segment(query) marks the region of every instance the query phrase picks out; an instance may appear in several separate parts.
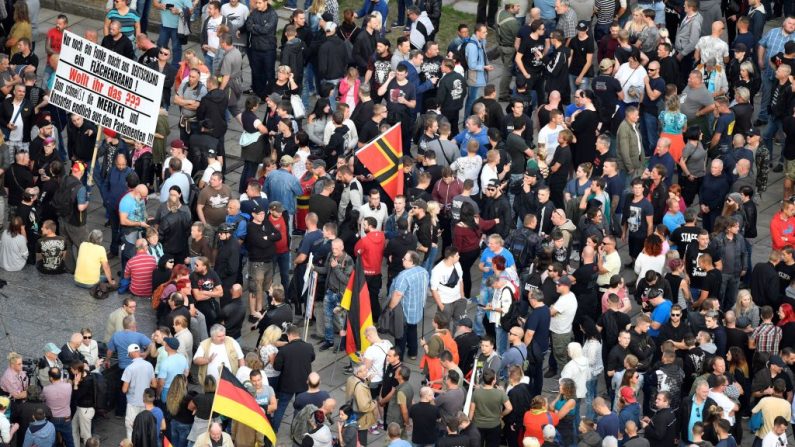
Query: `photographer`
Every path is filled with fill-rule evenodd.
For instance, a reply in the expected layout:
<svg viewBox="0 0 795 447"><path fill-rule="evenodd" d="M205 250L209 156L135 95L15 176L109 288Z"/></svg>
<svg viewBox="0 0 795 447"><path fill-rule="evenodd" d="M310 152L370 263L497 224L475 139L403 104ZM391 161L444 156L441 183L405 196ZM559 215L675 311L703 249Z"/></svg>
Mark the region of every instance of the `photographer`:
<svg viewBox="0 0 795 447"><path fill-rule="evenodd" d="M16 352L12 352L7 355L8 363L8 367L0 378L0 390L10 398L12 406L25 401L28 397L28 390L30 383L30 378L33 374L33 369L31 364L25 364L22 356Z"/></svg>

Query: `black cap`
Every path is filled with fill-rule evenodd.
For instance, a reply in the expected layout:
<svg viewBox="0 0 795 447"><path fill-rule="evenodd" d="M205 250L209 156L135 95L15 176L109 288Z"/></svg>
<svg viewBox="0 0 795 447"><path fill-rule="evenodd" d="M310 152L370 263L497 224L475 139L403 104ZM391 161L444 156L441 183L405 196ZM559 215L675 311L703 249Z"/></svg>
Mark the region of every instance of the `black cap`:
<svg viewBox="0 0 795 447"><path fill-rule="evenodd" d="M223 223L218 227L217 232L218 233L231 233L234 231L234 227L231 224L227 223Z"/></svg>
<svg viewBox="0 0 795 447"><path fill-rule="evenodd" d="M328 12L324 12L321 16L321 19L326 22L333 22L334 20L334 18L332 14Z"/></svg>
<svg viewBox="0 0 795 447"><path fill-rule="evenodd" d="M576 26L576 30L579 31L588 31L588 23L585 21L579 21L577 25Z"/></svg>
<svg viewBox="0 0 795 447"><path fill-rule="evenodd" d="M255 204L251 211L252 216L254 214L256 214L261 213L265 211L259 204Z"/></svg>
<svg viewBox="0 0 795 447"><path fill-rule="evenodd" d="M755 136L759 136L761 135L758 129L754 127L752 127L746 132L746 136L748 137Z"/></svg>
<svg viewBox="0 0 795 447"><path fill-rule="evenodd" d="M460 319L459 319L457 323L457 326L463 326L467 327L471 329L473 328L473 324L472 320L468 317L464 317Z"/></svg>
<svg viewBox="0 0 795 447"><path fill-rule="evenodd" d="M747 52L748 48L747 47L744 43L736 43L733 48L735 52Z"/></svg>

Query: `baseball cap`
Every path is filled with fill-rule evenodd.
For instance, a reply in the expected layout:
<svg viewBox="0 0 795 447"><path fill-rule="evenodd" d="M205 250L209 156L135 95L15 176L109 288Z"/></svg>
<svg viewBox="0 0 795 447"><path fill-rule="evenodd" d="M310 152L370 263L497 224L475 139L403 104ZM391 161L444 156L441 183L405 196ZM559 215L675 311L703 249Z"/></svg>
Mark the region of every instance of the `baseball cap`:
<svg viewBox="0 0 795 447"><path fill-rule="evenodd" d="M103 129L103 134L108 137L113 138L114 138L117 136L117 132L111 129L107 128Z"/></svg>
<svg viewBox="0 0 795 447"><path fill-rule="evenodd" d="M606 70L613 67L613 60L608 58L603 58L605 59L602 59L599 65L600 70Z"/></svg>
<svg viewBox="0 0 795 447"><path fill-rule="evenodd" d="M411 206L414 207L422 209L427 212L427 202L422 199L418 199L411 203Z"/></svg>
<svg viewBox="0 0 795 447"><path fill-rule="evenodd" d="M588 31L588 23L585 21L579 21L577 25L576 26L576 30L579 31Z"/></svg>
<svg viewBox="0 0 795 447"><path fill-rule="evenodd" d="M281 202L277 201L271 201L269 205L269 209L278 212L283 212L284 208Z"/></svg>
<svg viewBox="0 0 795 447"><path fill-rule="evenodd" d="M334 18L332 14L329 12L325 12L321 15L321 19L326 22L333 22Z"/></svg>
<svg viewBox="0 0 795 447"><path fill-rule="evenodd" d="M753 127L747 131L746 134L747 137L756 136L760 136L760 133L758 129Z"/></svg>
<svg viewBox="0 0 795 447"><path fill-rule="evenodd" d="M45 345L44 349L45 353L52 353L57 355L60 354L61 350L54 343L50 342Z"/></svg>
<svg viewBox="0 0 795 447"><path fill-rule="evenodd" d="M171 141L170 146L173 148L182 149L186 146L185 145L183 141L179 139L174 139L176 140Z"/></svg>
<svg viewBox="0 0 795 447"><path fill-rule="evenodd" d="M140 348L138 344L133 343L128 346L127 351L128 354L136 352L140 352Z"/></svg>
<svg viewBox="0 0 795 447"><path fill-rule="evenodd" d="M210 158L216 158L217 156L217 154L215 149L210 148L207 152L207 157Z"/></svg>
<svg viewBox="0 0 795 447"><path fill-rule="evenodd" d="M566 276L562 276L556 283L559 285L571 286L572 284L570 277Z"/></svg>
<svg viewBox="0 0 795 447"><path fill-rule="evenodd" d="M227 223L223 223L218 227L217 232L218 233L232 233L234 229L235 228L231 225Z"/></svg>
<svg viewBox="0 0 795 447"><path fill-rule="evenodd" d="M770 365L774 365L783 368L785 367L785 364L781 357L777 355L774 355L770 357L769 362Z"/></svg>
<svg viewBox="0 0 795 447"><path fill-rule="evenodd" d="M462 326L470 328L470 329L473 328L473 324L472 320L468 317L464 317L460 319L459 319L457 323L457 326Z"/></svg>
<svg viewBox="0 0 795 447"><path fill-rule="evenodd" d="M735 52L747 52L748 48L747 47L744 43L736 43L733 48Z"/></svg>
<svg viewBox="0 0 795 447"><path fill-rule="evenodd" d="M164 338L164 343L169 346L169 348L173 349L175 350L179 348L180 344L179 340L177 338L171 337L166 337L168 338Z"/></svg>
<svg viewBox="0 0 795 447"><path fill-rule="evenodd" d="M255 205L251 211L251 215L256 214L264 212L264 209L258 204L256 205Z"/></svg>
<svg viewBox="0 0 795 447"><path fill-rule="evenodd" d="M631 387L627 386L625 386L620 389L620 397L627 403L631 404L636 402L636 399L634 391Z"/></svg>
<svg viewBox="0 0 795 447"><path fill-rule="evenodd" d="M536 177L538 174L539 173L537 168L533 167L529 167L531 168L527 168L524 174L525 175L532 177Z"/></svg>

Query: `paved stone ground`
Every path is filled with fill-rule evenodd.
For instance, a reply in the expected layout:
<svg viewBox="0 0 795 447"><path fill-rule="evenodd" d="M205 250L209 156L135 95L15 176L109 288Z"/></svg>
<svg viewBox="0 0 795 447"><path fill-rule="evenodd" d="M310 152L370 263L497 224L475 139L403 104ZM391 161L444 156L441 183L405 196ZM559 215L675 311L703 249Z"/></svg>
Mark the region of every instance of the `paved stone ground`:
<svg viewBox="0 0 795 447"><path fill-rule="evenodd" d="M84 289L76 288L68 275L53 277L40 275L34 268L27 267L22 271L2 274L8 285L0 291L0 351L4 358L9 351L16 351L27 357L40 356L44 343L53 342L60 346L68 339L69 335L83 327L90 327L99 338L103 335L107 317L121 303L121 298L114 294L104 301L93 300ZM759 236L754 242L753 263L765 261L770 251L769 232L769 221L777 210L782 190L782 174L771 173L769 190L763 195L759 208ZM340 369L348 363L343 353L319 352L313 366L321 375L322 387L340 402L344 402L344 383L347 378ZM110 418L96 421L95 431L102 439L103 446L117 445L124 436L123 421ZM110 230L102 226L106 219L98 195L94 193L89 211L89 224L91 228L103 228L107 241ZM154 330L154 314L147 300L138 304L138 321L140 331L147 334ZM83 18L72 15L70 19L73 31L81 35L86 28L101 29L101 23L97 20ZM233 157L239 154L238 140L240 129L238 123L233 122L227 135L227 151ZM279 438L278 446L289 446L288 432L292 412L291 408L286 415ZM43 31L52 26L57 11L42 9L40 17ZM231 162L228 178L231 188L235 191L240 171L239 163ZM242 341L244 349L254 349L257 337L246 329ZM431 319L433 314L432 299L426 305L425 334L432 331ZM412 383L419 388L418 361L406 360L413 372ZM170 113L172 128L172 140L177 133L177 111L173 106ZM370 437L370 445L380 445L383 435ZM497 83L503 67L499 67L492 74L492 81ZM43 55L43 44L40 39L36 49L41 59ZM545 389L555 388L555 379L548 379ZM247 67L244 74L247 83L251 76ZM634 274L625 272L628 281L634 279ZM621 253L626 257L626 247L621 247ZM747 435L743 445L750 445ZM150 211L157 205L150 202ZM118 269L117 260L112 267Z"/></svg>

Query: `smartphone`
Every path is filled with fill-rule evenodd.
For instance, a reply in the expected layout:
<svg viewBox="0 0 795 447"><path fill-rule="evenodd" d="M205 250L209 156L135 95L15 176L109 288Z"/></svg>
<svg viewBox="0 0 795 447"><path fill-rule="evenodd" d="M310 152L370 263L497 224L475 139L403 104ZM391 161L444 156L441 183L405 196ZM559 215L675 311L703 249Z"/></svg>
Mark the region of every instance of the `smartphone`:
<svg viewBox="0 0 795 447"><path fill-rule="evenodd" d="M165 6L167 10L169 10L173 8L174 8L174 4L166 4Z"/></svg>

